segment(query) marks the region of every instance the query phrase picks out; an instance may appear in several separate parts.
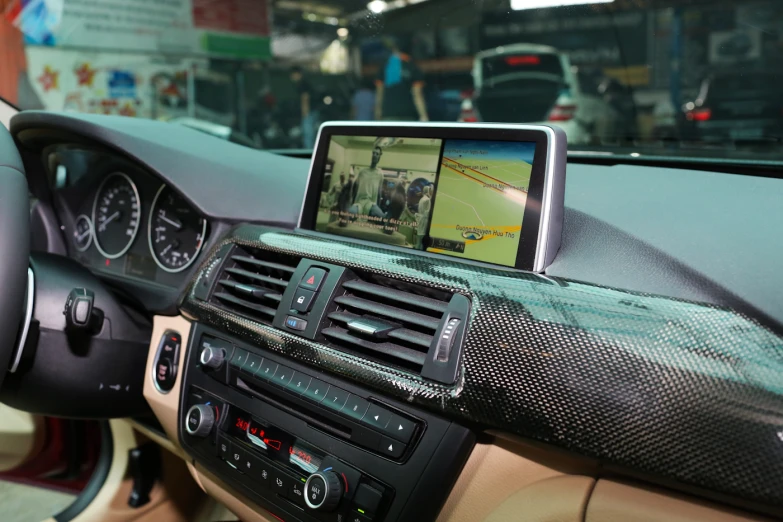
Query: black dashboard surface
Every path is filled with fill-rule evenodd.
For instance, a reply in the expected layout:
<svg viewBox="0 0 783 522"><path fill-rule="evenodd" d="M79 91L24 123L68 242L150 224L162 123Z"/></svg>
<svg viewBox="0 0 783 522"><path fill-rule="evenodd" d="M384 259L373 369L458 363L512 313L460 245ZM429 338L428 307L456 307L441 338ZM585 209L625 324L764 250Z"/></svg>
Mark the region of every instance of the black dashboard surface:
<svg viewBox="0 0 783 522"><path fill-rule="evenodd" d="M546 274L575 280L734 307L776 327L783 324L783 271L779 271L779 261L783 256L783 235L773 228L783 222L783 180L702 171L628 165L602 166L568 163L564 233L561 250ZM293 228L298 219L309 168L309 160L285 157L232 144L181 126L132 118L31 112L23 112L13 118L11 129L17 139L33 147L80 138L115 149L178 189L206 218L230 223L247 222Z"/></svg>

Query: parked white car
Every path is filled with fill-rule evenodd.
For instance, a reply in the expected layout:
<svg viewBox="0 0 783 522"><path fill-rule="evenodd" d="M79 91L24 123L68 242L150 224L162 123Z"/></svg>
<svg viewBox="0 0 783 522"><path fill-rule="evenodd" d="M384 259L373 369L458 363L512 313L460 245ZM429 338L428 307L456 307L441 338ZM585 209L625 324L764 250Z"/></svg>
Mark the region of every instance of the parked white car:
<svg viewBox="0 0 783 522"><path fill-rule="evenodd" d="M577 75L567 55L550 46L531 44L514 44L480 52L475 56L473 68L474 90L473 96L462 101L460 121L479 121L513 123L544 123L557 125L565 131L569 144L587 144L601 141L605 137L615 136L614 131L622 116L598 96L583 92Z"/></svg>

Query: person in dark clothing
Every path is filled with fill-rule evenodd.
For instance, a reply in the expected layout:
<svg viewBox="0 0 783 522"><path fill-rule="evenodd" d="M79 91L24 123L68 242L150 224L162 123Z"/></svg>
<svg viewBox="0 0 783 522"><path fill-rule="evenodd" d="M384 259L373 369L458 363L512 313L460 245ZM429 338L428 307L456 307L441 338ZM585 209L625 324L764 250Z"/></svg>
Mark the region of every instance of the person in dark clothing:
<svg viewBox="0 0 783 522"><path fill-rule="evenodd" d="M290 78L296 87L299 98L299 106L301 118L301 125L303 140L303 147L307 149L313 149L315 142L319 116L318 111L314 109L314 90L311 83L305 78L301 67L296 66L291 69Z"/></svg>
<svg viewBox="0 0 783 522"><path fill-rule="evenodd" d="M422 72L413 62L410 56L400 51L396 44L391 44L392 52L381 70L376 82L375 120L417 121L429 121L423 90L424 86L424 80Z"/></svg>

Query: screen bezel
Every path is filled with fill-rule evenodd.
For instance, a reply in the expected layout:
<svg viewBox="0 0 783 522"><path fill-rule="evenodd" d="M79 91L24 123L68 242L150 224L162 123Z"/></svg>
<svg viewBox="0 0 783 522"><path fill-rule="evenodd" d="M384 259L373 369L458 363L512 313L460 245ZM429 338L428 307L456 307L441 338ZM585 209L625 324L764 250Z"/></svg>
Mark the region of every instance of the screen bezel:
<svg viewBox="0 0 783 522"><path fill-rule="evenodd" d="M513 266L476 260L469 258L418 250L414 248L401 247L374 242L378 247L415 253L424 253L459 261L477 262L505 268L513 268L530 271L534 269L538 248L545 188L548 182L548 158L550 151L550 137L546 130L517 126L456 124L452 126L432 124L422 125L410 124L398 125L358 123L354 124L325 124L321 126L312 160L307 186L298 228L316 233L315 228L328 151L332 136L371 136L412 138L461 139L496 141L527 142L535 143L535 150L516 261ZM367 242L346 236L320 233L329 237L350 242ZM431 203L434 210L437 201L437 190ZM439 167L436 178L436 184L440 175ZM475 136L479 131L482 137Z"/></svg>

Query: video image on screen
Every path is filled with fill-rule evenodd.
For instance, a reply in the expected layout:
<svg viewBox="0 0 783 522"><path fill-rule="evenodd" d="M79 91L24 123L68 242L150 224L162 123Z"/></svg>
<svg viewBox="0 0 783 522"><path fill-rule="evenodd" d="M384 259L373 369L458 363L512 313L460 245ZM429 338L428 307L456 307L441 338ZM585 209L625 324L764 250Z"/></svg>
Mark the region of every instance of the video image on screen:
<svg viewBox="0 0 783 522"><path fill-rule="evenodd" d="M429 229L429 220L435 183L439 166L442 140L426 138L403 138L356 136L332 136L329 146L316 223L317 231L403 247L425 249L424 240Z"/></svg>

